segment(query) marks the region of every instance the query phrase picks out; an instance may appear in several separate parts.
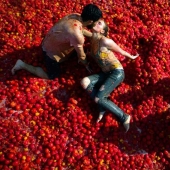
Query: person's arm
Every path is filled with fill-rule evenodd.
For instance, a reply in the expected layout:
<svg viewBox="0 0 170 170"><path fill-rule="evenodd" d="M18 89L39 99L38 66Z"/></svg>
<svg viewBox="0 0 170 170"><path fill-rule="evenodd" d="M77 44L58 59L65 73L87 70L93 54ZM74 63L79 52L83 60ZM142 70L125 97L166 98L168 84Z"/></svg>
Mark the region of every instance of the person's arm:
<svg viewBox="0 0 170 170"><path fill-rule="evenodd" d="M84 48L83 48L85 40L83 34L82 35L82 31L79 27L75 26L77 27L72 27L75 29L72 31L72 35L70 39L70 44L75 47L73 48L76 50L78 57L78 62L81 62L84 66L85 64L86 69L90 72L92 71L89 68L89 64L86 59L86 55L84 51Z"/></svg>
<svg viewBox="0 0 170 170"><path fill-rule="evenodd" d="M85 29L83 29L83 35L89 38L92 37L92 33L89 31Z"/></svg>
<svg viewBox="0 0 170 170"><path fill-rule="evenodd" d="M75 47L76 53L77 51L78 58L78 62L80 62L85 66L87 70L91 73L92 71L89 66L89 64L86 59L86 55L84 51L83 46L79 46L81 47Z"/></svg>
<svg viewBox="0 0 170 170"><path fill-rule="evenodd" d="M87 64L86 55L84 51L83 46L77 46L79 47L75 47L75 49L77 53L78 57L78 61L82 63L84 65L86 65Z"/></svg>
<svg viewBox="0 0 170 170"><path fill-rule="evenodd" d="M106 38L104 41L104 43L109 50L112 50L121 54L122 55L130 58L133 59L137 58L139 55L140 54L135 55L135 56L130 54L119 47L113 40Z"/></svg>

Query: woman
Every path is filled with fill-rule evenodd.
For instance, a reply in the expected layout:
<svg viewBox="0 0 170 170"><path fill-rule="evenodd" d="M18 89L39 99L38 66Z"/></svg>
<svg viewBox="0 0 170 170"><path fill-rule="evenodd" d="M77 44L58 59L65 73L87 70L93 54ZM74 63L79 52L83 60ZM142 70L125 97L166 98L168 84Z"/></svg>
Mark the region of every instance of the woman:
<svg viewBox="0 0 170 170"><path fill-rule="evenodd" d="M97 122L99 122L102 118L106 110L108 110L115 115L125 128L126 132L129 130L130 124L130 115L126 114L117 106L111 101L107 98L113 90L124 80L124 71L122 66L118 59L117 59L112 51L118 52L122 55L123 55L132 59L134 59L138 57L138 53L136 56L131 55L125 51L120 48L114 41L106 37L108 30L107 24L106 24L102 18L94 23L94 25L92 29L91 46L91 54L93 58L94 58L101 69L102 70L99 74L95 74L84 78L80 81L82 86L90 95L98 105L99 107L99 116Z"/></svg>

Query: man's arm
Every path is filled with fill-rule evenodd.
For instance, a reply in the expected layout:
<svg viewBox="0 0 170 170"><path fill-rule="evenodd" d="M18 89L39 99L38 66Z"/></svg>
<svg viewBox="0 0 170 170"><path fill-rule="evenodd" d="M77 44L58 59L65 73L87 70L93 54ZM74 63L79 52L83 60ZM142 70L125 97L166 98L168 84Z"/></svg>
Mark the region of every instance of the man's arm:
<svg viewBox="0 0 170 170"><path fill-rule="evenodd" d="M78 61L82 63L83 65L87 65L86 55L84 51L83 46L77 46L79 47L75 47L75 49L77 53L78 57Z"/></svg>
<svg viewBox="0 0 170 170"><path fill-rule="evenodd" d="M91 74L92 71L91 68L90 69L89 64L86 59L86 53L85 55L83 47L76 47L75 49L77 53L78 57L78 62L81 62Z"/></svg>
<svg viewBox="0 0 170 170"><path fill-rule="evenodd" d="M89 31L85 29L83 29L83 35L90 38L91 36L92 38L92 33Z"/></svg>
<svg viewBox="0 0 170 170"><path fill-rule="evenodd" d="M78 62L81 62L84 66L85 64L86 69L89 71L90 71L88 62L87 62L86 58L86 54L85 54L83 46L85 41L84 38L83 33L82 35L81 24L79 28L78 26L78 22L75 26L75 23L73 26L72 35L70 41L71 45L74 46L75 51L76 50L78 57Z"/></svg>

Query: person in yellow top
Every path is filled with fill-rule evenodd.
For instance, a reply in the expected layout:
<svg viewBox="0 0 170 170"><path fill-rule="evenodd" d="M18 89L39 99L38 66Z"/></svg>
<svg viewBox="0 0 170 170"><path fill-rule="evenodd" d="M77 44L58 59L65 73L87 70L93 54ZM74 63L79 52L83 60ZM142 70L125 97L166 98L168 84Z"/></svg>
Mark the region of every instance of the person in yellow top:
<svg viewBox="0 0 170 170"><path fill-rule="evenodd" d="M42 47L47 73L41 68L39 67L35 67L26 63L19 59L11 70L12 74L14 74L19 70L24 69L39 77L47 79L53 79L60 76L60 63L66 61L74 49L76 51L80 62L85 65L88 71L88 65L86 59L86 55L83 48L84 42L84 35L88 37L92 34L87 30L84 28L89 28L93 23L102 17L102 12L96 5L92 4L87 4L83 9L81 14L71 14L64 17L55 24L54 25L49 31L45 37L42 43Z"/></svg>
<svg viewBox="0 0 170 170"><path fill-rule="evenodd" d="M90 39L91 43L90 42L91 49L90 53L91 55L95 60L101 69L102 71L97 74L91 75L87 77L84 77L81 81L81 85L90 95L93 100L98 104L99 108L99 116L97 122L99 122L102 118L106 110L108 110L115 115L125 128L126 132L129 130L130 124L130 115L129 115L125 113L116 105L110 100L109 101L108 97L113 90L124 80L124 71L122 65L118 59L116 57L113 52L113 51L130 58L133 59L137 58L139 56L138 54L134 56L125 51L118 46L113 40L106 37L107 36L108 28L107 24L105 23L103 19L99 19L99 20L95 22L93 27L92 30L92 35Z"/></svg>

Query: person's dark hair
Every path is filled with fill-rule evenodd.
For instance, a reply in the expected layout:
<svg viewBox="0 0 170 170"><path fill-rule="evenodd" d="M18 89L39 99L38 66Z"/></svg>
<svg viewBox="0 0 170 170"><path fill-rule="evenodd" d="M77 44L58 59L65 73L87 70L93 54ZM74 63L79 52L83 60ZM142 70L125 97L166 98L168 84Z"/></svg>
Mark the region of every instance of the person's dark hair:
<svg viewBox="0 0 170 170"><path fill-rule="evenodd" d="M94 22L100 19L101 17L102 19L102 12L96 5L92 4L89 4L85 6L82 11L81 15L83 22L85 22L89 20L92 20Z"/></svg>

